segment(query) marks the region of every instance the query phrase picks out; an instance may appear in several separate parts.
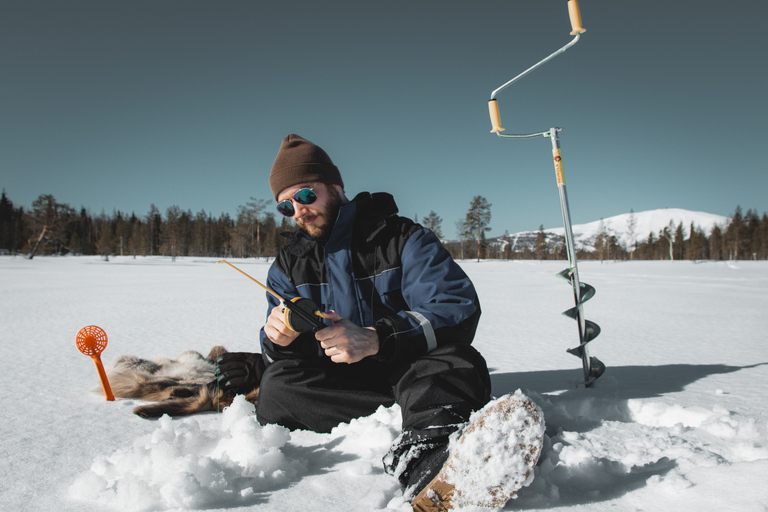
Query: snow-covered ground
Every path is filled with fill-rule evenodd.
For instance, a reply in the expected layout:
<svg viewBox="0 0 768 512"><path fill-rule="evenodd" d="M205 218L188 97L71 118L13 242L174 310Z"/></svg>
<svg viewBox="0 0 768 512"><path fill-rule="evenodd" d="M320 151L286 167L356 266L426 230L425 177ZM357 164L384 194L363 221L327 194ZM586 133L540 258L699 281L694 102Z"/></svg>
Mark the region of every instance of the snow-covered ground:
<svg viewBox="0 0 768 512"><path fill-rule="evenodd" d="M410 510L394 480L383 472L380 460L399 430L399 411L393 406L324 434L257 426L249 404L243 401L224 412L179 419L144 420L130 413L136 400L104 401L93 362L75 348L77 330L93 323L105 329L110 341L102 357L105 364L120 354L174 357L189 348L205 353L216 343L236 351L258 350L257 335L267 308L263 290L231 269L207 259L121 258L74 257L0 258L0 338L6 358L0 427L0 510L66 511L196 509L293 511ZM564 267L563 262L461 262L477 286L484 311L475 344L489 361L496 396L521 388L543 408L548 426L545 447L532 484L504 509L611 510L768 510L768 400L768 262L709 263L674 262L580 263L581 278L597 288L597 296L585 305L586 317L598 323L604 332L591 344L592 352L609 366L605 375L591 390L579 386L580 361L564 351L576 341L576 324L559 313L572 305L569 285L553 275ZM259 280L266 278L267 261L231 260Z"/></svg>

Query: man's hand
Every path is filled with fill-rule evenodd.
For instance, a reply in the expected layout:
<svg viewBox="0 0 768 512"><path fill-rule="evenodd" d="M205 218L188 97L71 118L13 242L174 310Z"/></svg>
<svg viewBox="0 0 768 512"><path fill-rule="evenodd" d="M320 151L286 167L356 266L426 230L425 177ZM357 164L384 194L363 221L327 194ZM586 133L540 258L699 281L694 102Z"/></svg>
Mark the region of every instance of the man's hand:
<svg viewBox="0 0 768 512"><path fill-rule="evenodd" d="M298 337L299 333L292 330L285 324L285 308L281 304L273 308L264 327L264 332L271 341L277 345L284 347L288 346Z"/></svg>
<svg viewBox="0 0 768 512"><path fill-rule="evenodd" d="M371 327L365 328L358 326L347 319L341 317L333 311L325 314L326 318L332 321L335 325L318 330L315 335L327 355L335 363L355 363L368 356L375 355L379 350L379 340L375 329Z"/></svg>

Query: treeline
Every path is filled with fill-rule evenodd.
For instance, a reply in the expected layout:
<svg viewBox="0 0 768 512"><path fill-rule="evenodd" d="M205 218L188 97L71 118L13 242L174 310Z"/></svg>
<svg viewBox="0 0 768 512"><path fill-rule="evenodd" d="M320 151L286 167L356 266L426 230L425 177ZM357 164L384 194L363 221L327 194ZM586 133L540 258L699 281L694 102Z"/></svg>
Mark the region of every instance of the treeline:
<svg viewBox="0 0 768 512"><path fill-rule="evenodd" d="M239 206L235 218L225 213L216 218L202 210L196 214L173 205L162 214L153 204L144 216L119 212L94 216L84 208L77 211L67 204L60 203L51 195L40 195L29 210L14 206L3 191L0 200L0 254L49 255L127 255L142 256L157 255L173 257L192 256L225 257L275 257L286 240L281 234L295 230L290 220L272 212L269 200L252 198L243 206ZM698 226L670 225L625 248L607 228L600 229L592 251L579 251L576 258L597 260L658 259L687 260L768 259L768 216L749 209L745 215L739 206L726 227L717 226L707 235ZM465 220L457 224L461 240L445 242L454 258L515 259L567 259L565 244L547 239L542 226L533 245L513 252L508 243L490 243L485 237L490 219L490 204L482 196L476 196L471 203ZM432 211L419 221L442 238L442 219ZM634 228L630 217L629 231L631 235Z"/></svg>
<svg viewBox="0 0 768 512"><path fill-rule="evenodd" d="M226 213L215 217L203 211L194 214L177 206L170 206L163 215L153 204L144 216L119 212L93 216L84 207L78 212L67 204L60 203L51 195L41 195L33 203L30 211L14 206L3 191L0 201L0 254L24 254L31 258L37 255L100 255L107 257L114 255L131 255L138 256L159 255L172 257L189 256L234 257L274 257L286 239L279 234L294 229L289 220L281 218L279 224L273 213L265 211L269 201L253 198L244 206L239 206L235 218Z"/></svg>
<svg viewBox="0 0 768 512"><path fill-rule="evenodd" d="M601 223L598 234L595 238L593 251L577 250L577 259L582 260L762 260L768 259L768 215L759 216L756 211L750 209L744 214L741 207L737 207L733 216L725 227L715 226L708 235L700 227L693 224L686 226L681 223L676 225L672 222L657 233L650 233L645 239L636 240L627 247L620 243L617 236ZM509 247L497 247L498 256L493 255L492 250L487 257L503 257L509 259L567 259L566 249L562 239L554 243L547 239L542 225L532 247L528 247L518 251L509 251ZM630 214L630 221L627 230L634 239L633 218Z"/></svg>
<svg viewBox="0 0 768 512"><path fill-rule="evenodd" d="M676 226L672 223L656 234L650 233L648 238L636 244L636 248L630 255L631 259L662 260L768 260L768 217L764 212L761 218L756 211L749 209L744 215L741 208L737 207L727 227L714 226L709 235L693 224L687 227L680 224Z"/></svg>

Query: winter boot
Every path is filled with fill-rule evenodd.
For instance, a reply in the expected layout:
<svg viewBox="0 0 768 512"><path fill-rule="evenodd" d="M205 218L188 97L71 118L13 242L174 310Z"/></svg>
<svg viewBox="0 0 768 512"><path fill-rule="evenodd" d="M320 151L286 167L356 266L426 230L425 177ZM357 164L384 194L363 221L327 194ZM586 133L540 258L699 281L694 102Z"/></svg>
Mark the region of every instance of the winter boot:
<svg viewBox="0 0 768 512"><path fill-rule="evenodd" d="M472 414L464 430L452 436L447 460L438 474L412 501L413 512L445 511L467 507L494 509L502 507L521 487L529 485L533 479L533 470L538 460L542 447L544 431L543 413L538 406L518 390L513 394L504 395Z"/></svg>

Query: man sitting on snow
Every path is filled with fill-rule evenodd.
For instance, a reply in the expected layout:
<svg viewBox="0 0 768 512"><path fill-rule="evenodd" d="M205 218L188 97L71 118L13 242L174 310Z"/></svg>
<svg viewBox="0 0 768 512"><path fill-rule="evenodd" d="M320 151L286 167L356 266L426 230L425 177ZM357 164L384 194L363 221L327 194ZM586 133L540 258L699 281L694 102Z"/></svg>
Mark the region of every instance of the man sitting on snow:
<svg viewBox="0 0 768 512"><path fill-rule="evenodd" d="M329 432L337 425L372 413L380 406L400 405L402 413L402 432L384 459L384 468L412 493L414 510L444 510L459 503L500 506L524 484L537 460L544 428L540 410L522 395L507 396L490 404L491 382L485 359L471 346L481 312L474 285L431 231L400 215L391 194L362 192L350 201L345 195L341 174L323 149L293 133L283 140L268 179L280 213L293 219L298 227L269 270L266 286L287 300L302 296L316 304L326 327L305 332L293 331L284 305L269 293L268 319L261 331L261 346L266 368L261 378L257 415L261 424L275 423L293 429ZM460 451L471 450L472 439L492 432L500 434L497 441L485 447L488 457ZM222 384L233 387L242 382L243 371L231 360L222 367ZM502 468L493 473L494 464Z"/></svg>

